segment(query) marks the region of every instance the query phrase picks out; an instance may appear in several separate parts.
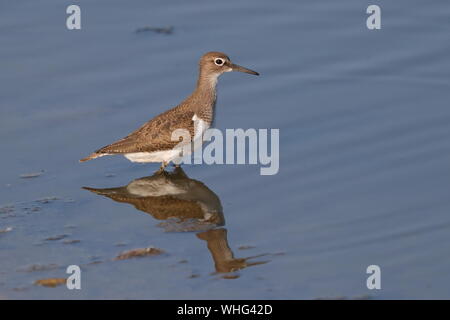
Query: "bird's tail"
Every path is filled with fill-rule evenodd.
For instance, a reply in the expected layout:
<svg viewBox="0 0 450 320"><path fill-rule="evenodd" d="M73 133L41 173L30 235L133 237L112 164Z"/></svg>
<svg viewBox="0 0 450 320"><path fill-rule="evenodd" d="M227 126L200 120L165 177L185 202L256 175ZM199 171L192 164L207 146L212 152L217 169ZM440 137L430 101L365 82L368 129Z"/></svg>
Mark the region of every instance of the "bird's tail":
<svg viewBox="0 0 450 320"><path fill-rule="evenodd" d="M95 153L90 154L89 156L79 160L79 162L83 162L91 160L105 155L107 154L103 154L94 152Z"/></svg>

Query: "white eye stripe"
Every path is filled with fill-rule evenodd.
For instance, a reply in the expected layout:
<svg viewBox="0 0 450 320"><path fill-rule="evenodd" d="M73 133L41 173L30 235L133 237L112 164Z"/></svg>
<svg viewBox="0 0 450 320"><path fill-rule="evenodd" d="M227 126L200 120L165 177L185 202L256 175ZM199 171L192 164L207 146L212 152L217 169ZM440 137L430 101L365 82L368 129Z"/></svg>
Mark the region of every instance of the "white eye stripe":
<svg viewBox="0 0 450 320"><path fill-rule="evenodd" d="M214 63L219 66L222 66L224 64L224 60L220 58L216 58L215 60L214 58Z"/></svg>

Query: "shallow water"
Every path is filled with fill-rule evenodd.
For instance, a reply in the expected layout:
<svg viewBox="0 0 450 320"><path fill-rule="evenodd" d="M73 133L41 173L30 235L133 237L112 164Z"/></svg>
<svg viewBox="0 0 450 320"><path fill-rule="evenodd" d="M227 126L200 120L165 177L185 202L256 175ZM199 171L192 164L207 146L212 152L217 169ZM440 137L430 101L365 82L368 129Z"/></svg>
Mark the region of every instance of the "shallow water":
<svg viewBox="0 0 450 320"><path fill-rule="evenodd" d="M57 298L233 299L398 298L449 298L450 201L448 195L450 184L450 66L448 33L450 8L448 1L376 1L382 8L382 30L369 32L365 25L367 1L234 1L175 1L170 7L163 1L134 1L132 6L122 1L77 1L82 10L82 31L68 31L65 27L65 10L68 4L45 0L37 6L32 0L0 4L0 132L2 147L0 182L0 295L2 299ZM136 179L152 176L158 165L137 165L119 157L107 157L79 165L78 160L99 147L122 137L144 122L182 100L194 87L199 55L214 49L228 53L233 61L262 73L260 77L234 73L220 77L216 124L217 128L280 128L280 172L275 176L260 176L258 165L183 165L187 179L202 190L199 195L213 201L214 212L223 214L224 222L214 225L187 220L181 223L156 214L168 208L191 208L194 199L152 199L148 207L91 193L81 187L110 188L125 186ZM66 277L65 268L73 263L82 267L82 290L68 290L63 286L48 288L32 285L38 279ZM127 260L113 260L123 251L148 247L160 248L164 254ZM382 271L382 290L366 289L367 265L378 264ZM173 27L173 34L134 31L144 26ZM39 173L36 177L20 178L29 173Z"/></svg>

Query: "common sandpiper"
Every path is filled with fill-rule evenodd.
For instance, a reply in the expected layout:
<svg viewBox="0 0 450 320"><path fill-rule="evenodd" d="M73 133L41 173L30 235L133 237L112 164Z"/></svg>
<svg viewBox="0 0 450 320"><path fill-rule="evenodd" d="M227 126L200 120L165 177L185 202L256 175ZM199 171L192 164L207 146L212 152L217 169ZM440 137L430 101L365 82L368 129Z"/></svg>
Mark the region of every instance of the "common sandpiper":
<svg viewBox="0 0 450 320"><path fill-rule="evenodd" d="M248 73L254 75L259 75L259 73L241 66L234 64L226 54L219 52L208 52L202 56L199 62L199 74L196 88L191 95L177 106L155 117L127 136L96 151L87 157L80 160L82 162L108 155L114 155L119 154L124 156L132 162L161 162L162 170L172 161L181 155L180 141L172 140L172 133L178 129L188 130L192 139L189 143L201 137L205 131L211 126L214 120L214 110L216 102L216 87L218 77L225 72L236 71Z"/></svg>

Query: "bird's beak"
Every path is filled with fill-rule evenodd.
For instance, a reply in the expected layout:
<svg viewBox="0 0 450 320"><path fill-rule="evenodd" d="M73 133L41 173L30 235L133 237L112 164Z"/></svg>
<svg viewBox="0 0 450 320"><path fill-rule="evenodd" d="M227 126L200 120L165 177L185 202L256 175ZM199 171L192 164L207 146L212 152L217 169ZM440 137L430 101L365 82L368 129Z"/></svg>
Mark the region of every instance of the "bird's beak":
<svg viewBox="0 0 450 320"><path fill-rule="evenodd" d="M232 71L235 71L242 72L255 75L259 75L259 73L255 71L251 70L241 66L231 63L230 65L230 69L231 67Z"/></svg>

